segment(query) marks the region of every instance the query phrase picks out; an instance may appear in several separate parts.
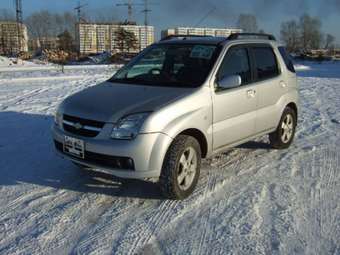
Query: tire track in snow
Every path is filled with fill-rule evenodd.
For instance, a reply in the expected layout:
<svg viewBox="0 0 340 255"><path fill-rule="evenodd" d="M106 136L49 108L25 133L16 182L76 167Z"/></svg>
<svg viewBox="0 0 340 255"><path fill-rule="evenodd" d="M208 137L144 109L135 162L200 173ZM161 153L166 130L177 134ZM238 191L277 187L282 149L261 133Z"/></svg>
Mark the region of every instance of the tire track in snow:
<svg viewBox="0 0 340 255"><path fill-rule="evenodd" d="M55 212L59 212L66 211L70 207L75 204L82 202L82 198L86 197L86 193L80 193L75 191L71 193L66 189L47 188L43 190L50 191L50 192L41 194L39 192L39 196L35 196L29 199L21 199L14 203L14 207L10 208L3 213L0 222L6 222L3 220L13 218L13 210L20 214L21 218L16 218L22 221L22 217L25 217L24 222L25 223L21 223L21 228L17 231L8 232L11 229L7 229L7 233L4 239L0 240L1 247L13 240L19 240L21 236L24 238L26 234L30 232L31 227L39 223L40 219L49 218L53 218L52 215L56 217L60 216ZM68 184L76 189L77 187L81 187L85 181L90 177L84 176ZM34 213L32 213L31 208L34 208ZM15 225L11 224L11 227L15 227Z"/></svg>
<svg viewBox="0 0 340 255"><path fill-rule="evenodd" d="M25 210L26 209L20 211L21 217L15 220L19 220L20 228L15 231L11 231L11 229L7 229L7 233L4 239L0 240L0 247L6 248L10 246L13 241L17 242L25 238L28 233L31 235L31 232L34 226L38 226L38 229L33 232L39 232L43 230L39 228L39 226L48 227L51 225L51 221L54 215L60 213L60 211L65 210L69 207L79 202L79 194L70 194L65 191L61 192L56 192L60 195L54 195L53 199L48 198L52 195L48 195L46 199L43 197L40 202L39 207L34 209L32 214L32 210L29 206L29 211ZM45 224L41 224L41 221L47 223ZM16 228L13 224L10 226ZM45 204L44 201L49 201Z"/></svg>
<svg viewBox="0 0 340 255"><path fill-rule="evenodd" d="M13 211L15 211L20 207L21 207L23 203L28 203L31 201L33 201L42 197L46 194L47 194L51 191L56 190L53 188L45 188L41 189L40 187L37 187L22 195L21 195L10 202L4 207L1 207L0 214L0 222L9 216L12 216Z"/></svg>
<svg viewBox="0 0 340 255"><path fill-rule="evenodd" d="M179 224L183 221L183 217L187 217L191 219L196 217L190 213L199 208L204 208L212 201L222 201L227 203L232 189L232 183L234 177L239 174L244 175L249 174L249 171L242 173L242 164L244 161L242 156L239 156L238 160L234 158L230 159L230 162L223 162L223 167L228 166L228 168L221 172L221 169L208 170L207 178L205 178L204 185L204 193L199 197L195 197L195 203L183 207L186 208L191 208L181 211L180 215L181 217L172 216L170 221L165 222L164 226L160 229L159 233L155 232L153 237L146 243L140 246L141 248L146 247L145 250L150 249L154 243L157 243L157 236L160 236L167 232L171 231L173 225ZM199 245L191 244L196 246L195 251L200 251L202 255L209 251L206 246L209 242L211 234L207 235L207 228L202 229L202 225L201 225L191 234L197 237L190 240L182 240L186 242L186 246L178 245L176 252L178 254L184 254L188 252L187 247L190 246L190 242L200 241ZM200 218L200 222L205 226L210 220L210 218L215 218L219 211L221 203L217 202L217 204L210 206L208 210L205 210L205 214L204 217ZM221 197L218 191L227 187L228 191ZM232 172L232 177L226 177L231 174ZM248 152L244 152L244 154L248 154ZM231 184L228 188L227 184ZM182 203L188 202L186 200ZM200 212L201 209L196 211ZM219 195L216 198L215 195Z"/></svg>
<svg viewBox="0 0 340 255"><path fill-rule="evenodd" d="M140 208L137 203L133 202L134 203L129 202L124 199L121 199L101 215L98 219L99 222L93 222L93 224L82 229L81 233L77 236L77 240L69 250L73 254L87 254L95 251L97 254L107 253L111 246L111 242L110 241L116 232L122 227L121 222L127 219L130 219L135 216L135 210L141 209ZM150 207L146 207L147 210Z"/></svg>
<svg viewBox="0 0 340 255"><path fill-rule="evenodd" d="M180 216L184 214L187 209L205 199L208 197L211 190L215 185L216 181L216 175L211 175L205 179L201 179L196 189L190 198L184 201L178 201L168 200L161 202L161 204L140 217L129 226L123 238L119 242L117 250L112 251L116 254L125 254L128 249L128 254L134 254L138 253L161 231L169 225L173 224Z"/></svg>
<svg viewBox="0 0 340 255"><path fill-rule="evenodd" d="M321 148L305 155L299 159L299 164L304 166L298 176L302 179L304 184L300 191L298 197L299 202L302 206L300 213L296 215L299 227L297 231L304 243L305 247L305 252L309 254L320 254L325 252L324 245L332 248L325 253L335 254L336 251L339 251L340 229L339 207L340 201L338 193L340 189L340 182L339 163L340 155L336 149L326 148Z"/></svg>
<svg viewBox="0 0 340 255"><path fill-rule="evenodd" d="M15 97L10 99L11 100L6 100L4 104L2 101L2 109L0 109L1 111L5 110L14 105L16 105L20 103L25 100L29 99L44 92L45 91L49 90L45 88L38 88L40 89L36 89L25 94L24 95L16 96Z"/></svg>

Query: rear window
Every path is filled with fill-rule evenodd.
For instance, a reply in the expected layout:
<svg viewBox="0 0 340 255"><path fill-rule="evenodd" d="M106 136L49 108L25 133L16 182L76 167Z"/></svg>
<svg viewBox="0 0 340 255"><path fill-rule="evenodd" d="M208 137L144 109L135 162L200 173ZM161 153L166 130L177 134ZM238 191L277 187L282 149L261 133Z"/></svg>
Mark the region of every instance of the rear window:
<svg viewBox="0 0 340 255"><path fill-rule="evenodd" d="M257 47L252 49L254 50L253 51L255 60L255 67L257 74L257 79L260 80L269 79L275 77L279 75L279 70L277 62L276 57L271 47Z"/></svg>
<svg viewBox="0 0 340 255"><path fill-rule="evenodd" d="M291 58L284 47L278 47L280 53L283 59L288 70L294 73L295 73L295 69Z"/></svg>

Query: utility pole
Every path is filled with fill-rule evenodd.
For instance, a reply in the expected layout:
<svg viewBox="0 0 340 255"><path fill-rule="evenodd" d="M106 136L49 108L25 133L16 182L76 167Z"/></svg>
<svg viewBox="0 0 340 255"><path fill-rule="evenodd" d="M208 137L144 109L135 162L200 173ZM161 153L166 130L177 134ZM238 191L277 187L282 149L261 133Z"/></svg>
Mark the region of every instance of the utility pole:
<svg viewBox="0 0 340 255"><path fill-rule="evenodd" d="M17 34L18 50L18 54L21 51L22 47L22 35L21 31L23 23L23 19L22 4L22 0L15 0L16 10L16 14L17 30Z"/></svg>
<svg viewBox="0 0 340 255"><path fill-rule="evenodd" d="M144 14L144 24L147 28L148 24L148 13L149 13L153 10L149 9L149 5L148 0L144 0L144 9L142 11Z"/></svg>
<svg viewBox="0 0 340 255"><path fill-rule="evenodd" d="M145 47L148 43L148 35L149 37L148 32L148 13L152 11L148 8L148 0L144 0L144 9L142 11L144 14L144 29L145 43ZM140 52L142 49L142 43L140 43Z"/></svg>
<svg viewBox="0 0 340 255"><path fill-rule="evenodd" d="M149 13L153 11L150 8L149 10L149 5L156 5L159 3L149 3L149 1L148 0L144 0L144 10L143 8L142 13L144 13L144 18L145 34L146 39L145 44L145 46L147 46L149 37L148 29L149 21Z"/></svg>

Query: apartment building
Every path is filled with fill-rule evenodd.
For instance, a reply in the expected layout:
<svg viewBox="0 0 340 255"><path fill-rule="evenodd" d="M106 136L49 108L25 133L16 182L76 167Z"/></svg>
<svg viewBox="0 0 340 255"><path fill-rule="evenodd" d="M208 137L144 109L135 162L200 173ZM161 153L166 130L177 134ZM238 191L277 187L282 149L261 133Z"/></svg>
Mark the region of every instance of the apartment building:
<svg viewBox="0 0 340 255"><path fill-rule="evenodd" d="M27 28L24 24L16 23L18 22L6 21L1 21L0 24L0 54L9 55L14 55L19 53L20 52L27 52L28 50L28 39Z"/></svg>
<svg viewBox="0 0 340 255"><path fill-rule="evenodd" d="M130 32L134 33L137 40L136 47L127 51L133 53L137 53L145 48L154 42L154 26L142 26L126 24L122 25L118 24L104 23L78 23L77 26L77 39L76 37L79 52L83 54L100 53L105 51L113 53L121 52L121 49L119 49L119 43L116 37L116 33L119 29L123 29Z"/></svg>
<svg viewBox="0 0 340 255"><path fill-rule="evenodd" d="M233 33L241 33L243 29L227 28L204 28L184 27L177 27L175 28L170 28L162 31L161 33L161 37L163 38L167 36L174 35L191 35L206 36L227 37Z"/></svg>

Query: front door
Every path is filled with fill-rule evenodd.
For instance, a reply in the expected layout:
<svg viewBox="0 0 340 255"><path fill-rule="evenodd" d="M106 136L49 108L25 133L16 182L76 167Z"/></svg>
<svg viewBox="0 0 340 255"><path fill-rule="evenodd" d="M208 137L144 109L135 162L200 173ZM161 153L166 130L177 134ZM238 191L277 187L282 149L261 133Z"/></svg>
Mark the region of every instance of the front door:
<svg viewBox="0 0 340 255"><path fill-rule="evenodd" d="M236 88L222 90L217 86L213 94L213 147L215 151L221 148L252 136L255 132L255 126L257 106L257 93L255 85L252 84L252 75L248 48L237 46L229 49L224 58L216 76L216 83L226 77L233 75L240 75L242 81L242 85Z"/></svg>

